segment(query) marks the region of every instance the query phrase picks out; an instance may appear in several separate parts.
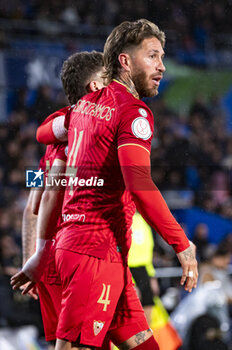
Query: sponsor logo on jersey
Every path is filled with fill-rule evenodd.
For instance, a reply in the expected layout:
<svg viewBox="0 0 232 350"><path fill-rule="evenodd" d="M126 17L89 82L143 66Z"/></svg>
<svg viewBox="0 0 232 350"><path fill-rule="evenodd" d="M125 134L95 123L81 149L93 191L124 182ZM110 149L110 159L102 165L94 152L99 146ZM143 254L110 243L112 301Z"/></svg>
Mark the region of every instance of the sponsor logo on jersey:
<svg viewBox="0 0 232 350"><path fill-rule="evenodd" d="M149 122L148 121L148 120L142 117L138 117L133 121L131 126L133 134L138 138L140 138L144 140L146 140L150 138L152 134Z"/></svg>
<svg viewBox="0 0 232 350"><path fill-rule="evenodd" d="M139 108L139 112L142 116L142 117L146 118L147 116L147 111L143 108Z"/></svg>
<svg viewBox="0 0 232 350"><path fill-rule="evenodd" d="M94 335L97 336L103 328L103 327L105 323L106 322L99 321L95 321L94 319L93 325Z"/></svg>
<svg viewBox="0 0 232 350"><path fill-rule="evenodd" d="M38 188L43 187L44 183L44 173L41 168L38 170L26 170L26 187L31 188Z"/></svg>
<svg viewBox="0 0 232 350"><path fill-rule="evenodd" d="M64 222L72 220L70 221L80 221L85 222L85 214L64 214L63 212L62 217Z"/></svg>

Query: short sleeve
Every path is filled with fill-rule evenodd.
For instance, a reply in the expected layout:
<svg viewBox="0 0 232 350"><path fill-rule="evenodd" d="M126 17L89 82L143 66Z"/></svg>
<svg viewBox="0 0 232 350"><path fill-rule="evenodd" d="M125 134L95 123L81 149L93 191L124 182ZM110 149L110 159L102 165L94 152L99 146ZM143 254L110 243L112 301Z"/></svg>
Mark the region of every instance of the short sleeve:
<svg viewBox="0 0 232 350"><path fill-rule="evenodd" d="M120 121L118 125L117 138L117 144L118 148L124 145L131 144L135 144L139 145L143 147L150 152L151 150L151 142L153 135L154 128L153 121L153 117L152 113L148 107L141 102L141 104L135 104L122 109L120 113Z"/></svg>

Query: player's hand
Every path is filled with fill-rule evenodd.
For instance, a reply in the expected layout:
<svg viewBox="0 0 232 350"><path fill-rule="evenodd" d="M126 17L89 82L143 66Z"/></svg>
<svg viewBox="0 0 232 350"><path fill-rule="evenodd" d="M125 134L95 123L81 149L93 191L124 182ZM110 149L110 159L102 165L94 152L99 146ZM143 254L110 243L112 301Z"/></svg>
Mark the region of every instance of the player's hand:
<svg viewBox="0 0 232 350"><path fill-rule="evenodd" d="M192 292L192 288L196 288L197 284L198 276L198 272L196 256L196 247L190 240L190 247L189 247L185 250L179 253L177 253L177 256L181 265L183 270L181 279L180 284L183 285L185 284L185 290L189 292Z"/></svg>
<svg viewBox="0 0 232 350"><path fill-rule="evenodd" d="M25 294L36 284L28 278L22 270L11 277L10 283L12 287L13 290L15 290L26 284L28 285L23 290L22 294ZM33 286L32 284L33 282ZM30 289L29 287L30 285Z"/></svg>
<svg viewBox="0 0 232 350"><path fill-rule="evenodd" d="M27 294L33 298L34 300L38 300L38 294L37 289L35 283L36 282L29 282L19 288L22 292L21 294L23 295Z"/></svg>

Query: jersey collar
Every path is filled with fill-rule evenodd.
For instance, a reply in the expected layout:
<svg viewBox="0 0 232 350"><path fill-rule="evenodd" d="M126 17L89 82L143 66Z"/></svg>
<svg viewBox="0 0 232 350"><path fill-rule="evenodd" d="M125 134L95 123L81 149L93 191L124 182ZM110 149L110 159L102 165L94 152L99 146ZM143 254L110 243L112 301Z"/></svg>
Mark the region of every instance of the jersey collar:
<svg viewBox="0 0 232 350"><path fill-rule="evenodd" d="M121 85L126 88L126 89L128 93L131 93L126 85L116 79L113 79L113 81ZM138 97L133 94L132 94L136 99L140 99Z"/></svg>

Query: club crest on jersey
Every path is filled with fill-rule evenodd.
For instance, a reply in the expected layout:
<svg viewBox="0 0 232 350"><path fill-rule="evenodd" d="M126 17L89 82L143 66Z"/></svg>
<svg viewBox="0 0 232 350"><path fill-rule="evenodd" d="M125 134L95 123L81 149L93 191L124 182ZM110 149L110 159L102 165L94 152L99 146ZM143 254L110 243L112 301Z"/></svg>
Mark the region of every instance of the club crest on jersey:
<svg viewBox="0 0 232 350"><path fill-rule="evenodd" d="M105 323L106 322L98 321L94 320L93 327L95 337L96 336L98 335L103 328L103 327Z"/></svg>
<svg viewBox="0 0 232 350"><path fill-rule="evenodd" d="M131 126L133 134L138 138L142 138L140 139L146 140L150 138L152 134L149 122L144 118L142 117L138 117L133 121Z"/></svg>
<svg viewBox="0 0 232 350"><path fill-rule="evenodd" d="M146 118L147 116L147 111L143 108L139 108L139 110L138 110L141 115L142 115L142 117Z"/></svg>

